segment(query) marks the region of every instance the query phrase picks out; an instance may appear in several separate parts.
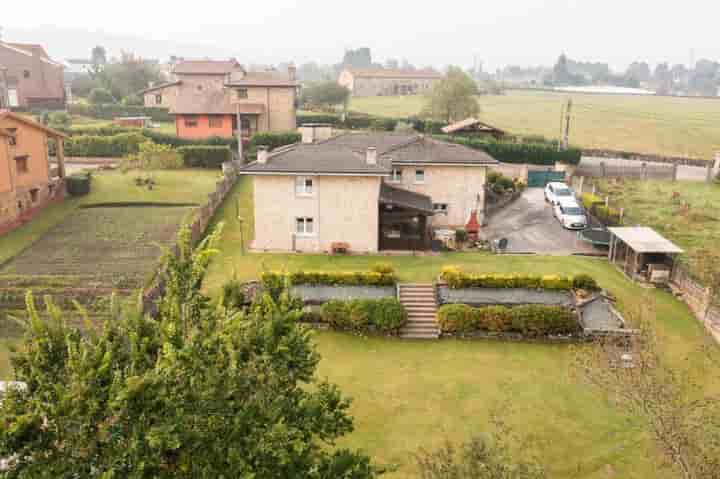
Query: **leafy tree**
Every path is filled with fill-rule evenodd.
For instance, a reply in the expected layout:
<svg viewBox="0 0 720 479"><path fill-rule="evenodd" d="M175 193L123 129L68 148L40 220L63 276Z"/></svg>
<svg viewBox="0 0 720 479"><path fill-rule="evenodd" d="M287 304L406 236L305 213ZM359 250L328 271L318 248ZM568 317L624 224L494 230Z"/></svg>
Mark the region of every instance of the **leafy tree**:
<svg viewBox="0 0 720 479"><path fill-rule="evenodd" d="M637 61L630 64L626 72L626 76L631 79L635 80L638 82L648 82L651 78L651 73L650 68L647 62L637 62Z"/></svg>
<svg viewBox="0 0 720 479"><path fill-rule="evenodd" d="M327 109L331 109L338 105L346 105L350 96L350 90L334 81L327 81L309 86L303 90L302 103L310 107L322 107Z"/></svg>
<svg viewBox="0 0 720 479"><path fill-rule="evenodd" d="M445 78L436 84L426 98L423 116L436 120L448 122L456 121L479 115L480 108L476 97L478 90L475 81L459 67L450 67Z"/></svg>
<svg viewBox="0 0 720 479"><path fill-rule="evenodd" d="M570 83L570 72L568 66L568 60L567 56L563 52L558 59L558 60L553 68L553 72L554 82L557 84L565 84Z"/></svg>
<svg viewBox="0 0 720 479"><path fill-rule="evenodd" d="M105 48L101 46L97 46L92 49L91 54L91 64L94 66L104 66L107 62L107 57Z"/></svg>
<svg viewBox="0 0 720 479"><path fill-rule="evenodd" d="M355 50L350 49L345 52L342 64L344 67L363 68L371 68L373 65L372 60L372 56L370 48L359 48Z"/></svg>
<svg viewBox="0 0 720 479"><path fill-rule="evenodd" d="M130 53L123 52L119 61L106 64L101 70L91 73L91 77L95 79L106 89L110 91L114 98L120 99L132 95L145 88L152 82L160 82L162 79L156 66Z"/></svg>
<svg viewBox="0 0 720 479"><path fill-rule="evenodd" d="M115 99L110 91L104 88L97 87L91 90L88 98L91 103L96 104L100 104L113 103Z"/></svg>
<svg viewBox="0 0 720 479"><path fill-rule="evenodd" d="M654 308L646 303L637 319L639 326L638 335L624 343L613 337L599 339L594 347L583 347L578 349L573 363L581 378L618 399L614 402L643 421L646 430L668 462L682 479L710 479L720 477L720 401L713 397L706 397L702 387L694 381L696 371L679 369L668 363L663 353L662 345L649 319Z"/></svg>
<svg viewBox="0 0 720 479"><path fill-rule="evenodd" d="M48 125L52 128L69 128L72 123L72 118L67 112L63 111L58 111L54 112L50 112L48 115Z"/></svg>
<svg viewBox="0 0 720 479"><path fill-rule="evenodd" d="M348 412L349 404L336 387L314 377L319 360L308 331L298 326L293 313L270 302L247 313L212 304L200 291L200 285L220 235L218 229L192 250L187 229L182 229L177 256L167 253L166 294L161 298L156 318L124 312L112 301L109 318L98 327L81 332L68 324L67 317L48 300L46 319L35 309L32 295L28 296L28 328L24 343L13 360L16 379L27 383L27 391L9 391L0 406L0 457L12 457L6 478L174 478L267 478L366 479L377 475L368 458L360 453L334 447L336 440L354 429Z"/></svg>
<svg viewBox="0 0 720 479"><path fill-rule="evenodd" d="M667 94L671 93L673 86L673 77L668 63L659 63L656 67L654 71L653 78L657 85L657 94Z"/></svg>

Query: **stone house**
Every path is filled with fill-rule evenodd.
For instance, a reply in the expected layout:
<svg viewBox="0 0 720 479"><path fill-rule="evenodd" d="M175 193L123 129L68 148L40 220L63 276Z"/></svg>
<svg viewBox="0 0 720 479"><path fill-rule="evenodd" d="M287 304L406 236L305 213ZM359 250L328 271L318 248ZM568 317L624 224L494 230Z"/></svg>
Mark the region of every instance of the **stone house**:
<svg viewBox="0 0 720 479"><path fill-rule="evenodd" d="M443 75L431 69L419 70L404 70L376 69L364 70L347 68L341 72L338 80L339 84L348 88L353 96L358 97L410 95L421 94L432 89L436 83L443 79Z"/></svg>
<svg viewBox="0 0 720 479"><path fill-rule="evenodd" d="M63 145L64 135L25 117L5 110L0 110L0 234L7 232L32 218L39 211L53 201L60 200L64 197L64 168ZM56 142L58 168L52 168L48 149L50 140Z"/></svg>
<svg viewBox="0 0 720 479"><path fill-rule="evenodd" d="M0 101L0 108L49 109L61 109L65 107L66 98L64 80L64 65L52 60L41 45L33 44L10 43L0 41L0 82L3 86Z"/></svg>
<svg viewBox="0 0 720 479"><path fill-rule="evenodd" d="M333 244L346 243L353 253L372 253L384 250L429 250L433 230L464 227L474 213L483 222L487 169L498 162L484 152L414 134L372 133L349 133L331 138L329 126L308 125L301 127L303 142L269 152L261 150L256 161L245 166L239 173L252 176L254 185L255 235L252 248L258 251L328 252L333 250Z"/></svg>
<svg viewBox="0 0 720 479"><path fill-rule="evenodd" d="M296 100L298 84L295 79L295 71L292 67L287 74L275 71L247 72L236 60L226 61L183 61L175 65L173 72L173 81L142 90L145 106L168 108L169 112L175 116L177 135L184 138L231 137L236 135L240 122L242 136L246 141L256 132L274 132L295 130L296 126Z"/></svg>

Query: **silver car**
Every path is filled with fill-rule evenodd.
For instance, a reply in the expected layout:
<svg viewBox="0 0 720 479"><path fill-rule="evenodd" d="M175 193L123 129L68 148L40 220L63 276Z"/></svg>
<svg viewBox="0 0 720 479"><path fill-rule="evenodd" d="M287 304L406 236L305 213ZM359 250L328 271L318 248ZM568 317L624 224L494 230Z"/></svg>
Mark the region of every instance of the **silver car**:
<svg viewBox="0 0 720 479"><path fill-rule="evenodd" d="M554 207L554 214L555 216L564 228L574 230L582 230L588 227L588 221L584 210L573 198L572 200L558 201Z"/></svg>

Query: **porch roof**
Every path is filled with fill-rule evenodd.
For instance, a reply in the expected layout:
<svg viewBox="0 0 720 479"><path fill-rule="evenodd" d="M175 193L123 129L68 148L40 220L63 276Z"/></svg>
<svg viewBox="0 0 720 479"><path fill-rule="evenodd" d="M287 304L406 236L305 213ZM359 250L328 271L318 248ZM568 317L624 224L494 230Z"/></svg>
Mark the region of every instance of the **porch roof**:
<svg viewBox="0 0 720 479"><path fill-rule="evenodd" d="M379 200L380 204L390 205L414 210L425 214L432 215L434 211L431 197L403 189L393 187L384 182L381 185Z"/></svg>
<svg viewBox="0 0 720 479"><path fill-rule="evenodd" d="M612 235L619 239L637 253L654 253L677 254L685 252L676 245L659 234L651 228L647 227L613 227L608 229Z"/></svg>

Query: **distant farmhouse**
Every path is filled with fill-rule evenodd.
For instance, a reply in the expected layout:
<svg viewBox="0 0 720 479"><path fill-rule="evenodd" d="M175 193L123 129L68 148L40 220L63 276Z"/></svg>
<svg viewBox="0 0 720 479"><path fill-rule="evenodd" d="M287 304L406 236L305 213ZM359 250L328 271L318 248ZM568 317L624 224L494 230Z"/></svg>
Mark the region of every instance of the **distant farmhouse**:
<svg viewBox="0 0 720 479"><path fill-rule="evenodd" d="M0 42L0 85L2 85L0 100L0 108L53 109L60 109L64 108L66 100L63 71L63 65L50 59L43 46L36 44L27 44Z"/></svg>
<svg viewBox="0 0 720 479"><path fill-rule="evenodd" d="M348 88L354 97L410 95L421 94L432 89L434 85L443 78L441 74L431 69L419 70L368 69L357 69L347 68L341 72L338 80L339 84Z"/></svg>
<svg viewBox="0 0 720 479"><path fill-rule="evenodd" d="M296 129L296 115L295 106L298 85L295 78L295 70L292 66L286 74L276 71L248 71L235 60L223 61L200 60L196 61L180 61L173 68L171 81L148 88L140 92L144 99L145 106L166 108L175 116L177 135L183 138L235 137L238 127L238 115L240 118L243 139L248 139L257 132L289 131Z"/></svg>

